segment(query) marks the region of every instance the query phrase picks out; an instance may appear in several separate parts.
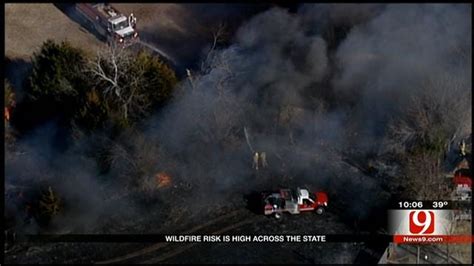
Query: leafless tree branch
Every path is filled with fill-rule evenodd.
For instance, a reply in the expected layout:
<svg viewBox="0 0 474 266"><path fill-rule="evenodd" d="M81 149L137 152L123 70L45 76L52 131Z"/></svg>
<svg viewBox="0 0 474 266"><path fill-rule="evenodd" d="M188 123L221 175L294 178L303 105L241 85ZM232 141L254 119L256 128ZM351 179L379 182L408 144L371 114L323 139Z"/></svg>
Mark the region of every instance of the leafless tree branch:
<svg viewBox="0 0 474 266"><path fill-rule="evenodd" d="M143 85L144 80L143 75L145 71L143 67L139 64L133 64L133 56L122 49L114 47L109 47L105 50L99 51L95 59L90 62L89 72L97 79L98 85L102 84L103 88L103 94L106 98L111 99L115 102L118 103L122 110L122 114L125 119L128 119L130 111L133 110L136 112L141 113L145 111L147 106L142 103L146 102L144 96L140 92L139 88ZM135 69L132 71L132 66Z"/></svg>

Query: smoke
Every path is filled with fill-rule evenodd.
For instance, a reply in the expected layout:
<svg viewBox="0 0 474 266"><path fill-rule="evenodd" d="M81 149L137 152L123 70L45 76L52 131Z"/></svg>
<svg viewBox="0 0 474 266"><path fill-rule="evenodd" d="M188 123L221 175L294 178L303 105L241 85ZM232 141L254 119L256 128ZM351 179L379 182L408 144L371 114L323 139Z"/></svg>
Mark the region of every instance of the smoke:
<svg viewBox="0 0 474 266"><path fill-rule="evenodd" d="M438 93L434 87L425 88L421 84L429 79L437 79L441 73L469 81L470 77L465 71L470 70L470 57L471 27L467 22L470 18L470 9L463 5L392 5L386 7L384 12L364 25L356 26L341 44L336 54L336 59L342 70L333 81L333 86L337 93L353 97L359 95L354 101L357 106L356 113L360 118L355 120L362 122L363 128L384 128L384 124L390 116L395 116L406 108L410 98L418 94L422 90L433 90L423 92L429 94ZM463 89L464 94L470 91L468 83ZM460 51L469 51L469 54L463 55ZM366 123L375 123L372 127Z"/></svg>
<svg viewBox="0 0 474 266"><path fill-rule="evenodd" d="M5 160L6 207L17 220L22 221L28 217L26 210L27 205L33 208L33 212L40 212L39 201L50 186L60 200L60 210L59 215L53 216L48 228L63 232L90 233L100 219L102 223L110 218L112 214L116 216L130 215L134 209L128 206L129 202L124 201L114 201L112 207L107 199L110 195L118 191L117 187L109 188L102 185L96 162L87 153L86 147L91 145L91 139L86 143L78 143L65 150L61 147L62 143L58 143L57 139L63 139L61 128L53 121L38 128L34 131L18 140L15 144L15 149L7 152ZM18 227L17 230L33 233L40 232L41 228L37 225L38 220L30 219L26 226ZM22 198L17 197L22 192Z"/></svg>
<svg viewBox="0 0 474 266"><path fill-rule="evenodd" d="M355 25L365 23L383 11L386 5L384 4L305 4L299 9L298 14L304 21L304 25L309 30L313 32L323 32L329 28L335 27L346 26L351 27Z"/></svg>
<svg viewBox="0 0 474 266"><path fill-rule="evenodd" d="M205 173L207 179L215 177L219 184L229 187L250 174L250 152L245 141L243 128L248 125L252 130L255 148L260 151L273 149L280 145L275 142L283 140L281 134L274 134L277 119L286 111L281 108L292 108L305 104L303 90L313 83L320 81L326 75L327 67L326 49L324 40L317 36L306 36L299 27L299 19L280 9L273 9L253 19L241 27L236 35L236 43L229 48L218 52L212 57L212 67L209 73L196 77L192 84L185 81L182 85L183 94L154 122L152 132L164 140L162 144L169 150L184 156L191 162L198 160L198 171L192 170L193 176L200 172ZM215 170L217 175L212 175Z"/></svg>
<svg viewBox="0 0 474 266"><path fill-rule="evenodd" d="M150 135L161 141L165 149L184 159L186 163L182 170L206 191L215 189L235 190L239 187L251 187L257 177L252 176L250 153L243 128L248 126L255 150L268 152L272 175L278 173L296 177L299 181L326 185L331 190L344 189L342 184L347 181L358 188L344 197L360 203L361 210L369 208L370 197L375 196L377 191L366 177L361 177L360 184L355 185L357 178L346 167L339 170L334 166L333 153L341 157L347 151L357 151L366 154L380 152L390 123L403 115L413 103L412 99L424 94L433 96L434 101L444 106L457 103L457 97L470 98L470 74L471 13L469 5L304 5L296 15L281 9L274 8L256 16L242 25L235 35L234 44L212 54L209 72L194 74L192 82L185 80L180 87L181 93L169 107L150 121ZM322 34L329 27L336 27L342 24L350 29L333 51L328 49L328 42ZM446 87L425 86L427 80L439 81L442 73L460 84L455 95L440 94L439 90L451 90L450 85L443 82ZM470 112L471 103L467 101L455 116L466 117L463 113ZM470 122L461 118L456 128ZM324 175L320 174L324 168L330 169ZM209 184L204 182L214 180Z"/></svg>

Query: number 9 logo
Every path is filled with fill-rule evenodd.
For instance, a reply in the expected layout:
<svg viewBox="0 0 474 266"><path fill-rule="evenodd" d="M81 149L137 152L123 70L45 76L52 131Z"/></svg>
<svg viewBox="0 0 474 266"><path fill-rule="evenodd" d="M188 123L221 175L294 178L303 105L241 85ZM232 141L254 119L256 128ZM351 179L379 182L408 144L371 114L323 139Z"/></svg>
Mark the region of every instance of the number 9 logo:
<svg viewBox="0 0 474 266"><path fill-rule="evenodd" d="M409 229L410 233L415 234L432 234L434 231L434 223L435 221L434 216L434 212L432 211L418 210L414 211L409 212Z"/></svg>

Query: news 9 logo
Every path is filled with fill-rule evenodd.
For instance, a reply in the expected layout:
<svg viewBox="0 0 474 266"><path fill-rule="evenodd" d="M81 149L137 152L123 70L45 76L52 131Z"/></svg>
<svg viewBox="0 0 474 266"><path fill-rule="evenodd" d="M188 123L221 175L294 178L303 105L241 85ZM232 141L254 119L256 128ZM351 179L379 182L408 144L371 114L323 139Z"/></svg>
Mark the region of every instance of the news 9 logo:
<svg viewBox="0 0 474 266"><path fill-rule="evenodd" d="M415 236L431 235L429 236L438 235L449 235L449 229L451 225L451 221L453 216L452 210L426 209L406 209L402 210L389 210L388 231L394 235L409 235Z"/></svg>
<svg viewBox="0 0 474 266"><path fill-rule="evenodd" d="M417 210L413 211L409 211L409 232L412 234L433 234L435 230L435 214L433 211L423 210Z"/></svg>

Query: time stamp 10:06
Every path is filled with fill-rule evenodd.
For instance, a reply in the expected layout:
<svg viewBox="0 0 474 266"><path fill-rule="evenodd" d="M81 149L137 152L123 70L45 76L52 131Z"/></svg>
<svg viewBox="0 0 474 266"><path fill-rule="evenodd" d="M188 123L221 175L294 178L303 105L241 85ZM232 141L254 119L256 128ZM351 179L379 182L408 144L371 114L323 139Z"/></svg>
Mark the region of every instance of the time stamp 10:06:
<svg viewBox="0 0 474 266"><path fill-rule="evenodd" d="M438 201L399 201L394 204L393 209L449 209L453 206L453 202L445 200L440 200Z"/></svg>

